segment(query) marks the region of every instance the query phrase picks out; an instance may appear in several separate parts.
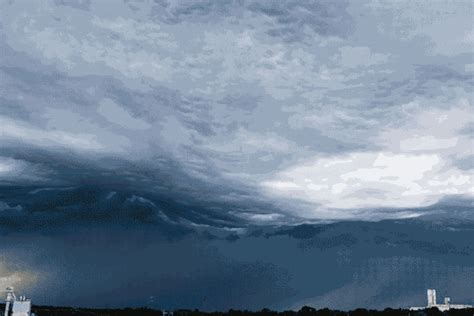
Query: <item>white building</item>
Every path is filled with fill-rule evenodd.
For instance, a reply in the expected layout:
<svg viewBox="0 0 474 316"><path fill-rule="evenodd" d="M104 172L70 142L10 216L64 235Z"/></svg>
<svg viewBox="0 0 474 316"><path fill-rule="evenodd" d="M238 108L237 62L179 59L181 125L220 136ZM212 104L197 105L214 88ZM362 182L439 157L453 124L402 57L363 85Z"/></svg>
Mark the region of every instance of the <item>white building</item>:
<svg viewBox="0 0 474 316"><path fill-rule="evenodd" d="M21 296L17 298L14 293L13 288L10 287L6 289L7 296L5 303L5 311L4 316L35 316L31 311L31 300L26 298L25 296Z"/></svg>
<svg viewBox="0 0 474 316"><path fill-rule="evenodd" d="M450 298L445 296L444 300L444 304L437 304L436 295L436 290L434 289L428 289L427 292L427 303L428 303L426 307L411 307L410 310L422 310L422 309L435 307L439 309L441 311L446 311L452 309L459 309L472 308L472 305L452 304L450 302Z"/></svg>

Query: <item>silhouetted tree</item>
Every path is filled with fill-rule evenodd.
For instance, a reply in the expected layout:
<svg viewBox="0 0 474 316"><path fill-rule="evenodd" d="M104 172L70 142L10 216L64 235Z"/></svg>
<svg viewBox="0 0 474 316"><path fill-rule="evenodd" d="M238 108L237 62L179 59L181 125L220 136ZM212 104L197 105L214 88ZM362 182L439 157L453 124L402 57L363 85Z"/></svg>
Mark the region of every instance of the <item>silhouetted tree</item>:
<svg viewBox="0 0 474 316"><path fill-rule="evenodd" d="M443 315L443 311L442 313L438 308L434 307L427 309L426 312L428 316L439 316Z"/></svg>
<svg viewBox="0 0 474 316"><path fill-rule="evenodd" d="M308 306L304 306L298 311L298 315L305 315L303 316L310 315L316 315L316 309Z"/></svg>
<svg viewBox="0 0 474 316"><path fill-rule="evenodd" d="M354 316L367 316L369 315L369 311L367 309L359 308L349 312L349 315Z"/></svg>

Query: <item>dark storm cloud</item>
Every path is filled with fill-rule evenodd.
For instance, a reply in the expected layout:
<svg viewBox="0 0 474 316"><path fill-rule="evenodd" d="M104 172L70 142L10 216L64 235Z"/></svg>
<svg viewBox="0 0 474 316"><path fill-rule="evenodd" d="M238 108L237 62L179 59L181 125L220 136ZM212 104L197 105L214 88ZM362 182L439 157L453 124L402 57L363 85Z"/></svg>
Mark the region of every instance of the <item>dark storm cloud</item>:
<svg viewBox="0 0 474 316"><path fill-rule="evenodd" d="M68 65L60 68L38 52L22 51L22 44L8 35L17 31L5 23L1 43L4 56L1 61L2 95L2 156L7 170L3 182L9 185L42 185L52 187L102 187L113 192L119 186L132 193L140 192L150 198L167 201L170 209L189 209L187 218L223 216L228 220L276 219L281 222L295 218L316 218L327 202L305 200L310 196L318 196L319 192L304 192L304 199L286 201L276 200L271 188L281 185L274 177L276 171L290 168L319 155L337 157L360 151L379 151L382 155L400 140L399 131L386 131L399 138L383 143L372 141L384 126L407 115L403 104L421 97L441 103L458 94L462 105L472 84L472 76L461 66L469 60L464 53L454 57L457 64L449 63L450 58L433 56L424 64L420 63L420 46L413 46L414 66L403 63L388 76L382 67L395 67L403 58L389 60L390 53L377 53L378 47L339 45L331 58L321 57L320 62L333 66L334 86L321 79L322 69L302 47L293 49L272 41L278 32L287 40L301 40L299 30L307 28L325 38L348 35L353 18L348 16L349 4L345 2L242 2L161 2L156 4L139 6L145 13L144 18L154 14L177 29L174 35L166 26L152 22L139 24L134 20L138 11L123 11L132 18L114 20L104 15L100 20L101 8L96 7L96 16L89 22L90 13L60 5L54 9L76 18L77 27L71 30L72 38L83 38L86 29L112 40L111 45L129 45L130 35L142 45L163 40L170 48L182 39L178 28L185 23L200 23L201 17L212 25L214 15L226 19L238 15L250 24L259 22L241 15L246 10L259 17L270 37L260 43L228 21L240 49L251 42L254 50L263 49L263 55L247 55L251 76L241 78L251 82L265 69L272 79L242 86L234 80L241 74L227 61L230 76L223 79L224 89L209 80L210 87L216 88L216 96L195 92L206 87L180 76L181 70L208 79L206 73L222 74L227 68L213 69L220 64L205 56L215 55L216 60L239 58L233 50L221 52L220 48L225 46L219 37L209 37L211 31L203 24L195 29L207 36L204 56L196 45L202 45L199 41L188 45L197 55L187 62L175 63L174 73L163 81L160 76L168 70L149 72L150 66L130 73L120 60L135 57L117 49L105 50L100 57L93 54L101 49L96 42L77 50L75 42L62 41L66 46L46 54L58 54L70 47L80 55L55 55L58 62L63 61ZM465 170L467 158L462 153L467 133L451 129L436 137L464 140L440 158L460 163L447 164ZM345 195L345 199L389 199L388 190L370 186ZM130 52L138 53L145 62L166 55L159 47L133 47ZM376 219L392 216L387 212L378 212L375 206L363 211L351 211L353 215ZM96 57L96 69L75 70L75 65L90 63ZM376 90L351 86L358 80L366 80L368 87L375 81ZM294 73L300 76L275 85L282 73ZM284 58L261 69L257 63L277 58L281 51ZM291 96L287 90L311 93L316 98ZM136 76L152 79L143 86L133 86ZM40 31L51 44L61 44L46 34L55 27ZM447 98L438 93L441 87L454 90ZM303 82L317 81L316 90L306 89ZM445 177L458 176L456 168L448 171ZM186 60L192 55L190 51L178 58ZM354 76L352 69L368 69ZM324 112L318 102L330 104ZM417 105L411 113L422 116ZM282 86L285 98L277 97ZM416 121L414 135L419 133ZM51 23L45 16L43 23Z"/></svg>
<svg viewBox="0 0 474 316"><path fill-rule="evenodd" d="M35 266L33 270L43 282L38 288L32 287L29 292L35 291L36 303L45 302L64 305L81 306L142 306L174 308L198 308L210 310L244 307L256 309L262 304L271 305L293 292L287 284L288 276L285 271L271 263L263 261L231 260L222 255L207 239L194 235L170 241L168 233L157 229L115 228L78 228L63 232L45 235L25 245L25 251L13 251L10 245L27 243L22 236L11 234L3 238L5 242L0 246L1 252L11 254L10 258ZM68 291L70 296L61 295L58 291ZM50 297L39 294L51 291ZM93 295L88 291L92 286L95 290ZM156 300L149 302L152 295Z"/></svg>
<svg viewBox="0 0 474 316"><path fill-rule="evenodd" d="M50 230L59 227L75 225L118 224L172 226L179 232L179 225L193 224L214 227L235 227L246 226L244 219L234 215L247 212L253 213L258 208L263 213L278 209L270 203L256 199L243 188L217 186L189 176L180 165L164 158L155 157L155 160L161 159L161 163L150 166L133 164L123 161L112 159L94 160L74 158L67 154L60 155L38 150L20 151L16 148L6 148L4 154L14 151L13 157L54 171L52 178L34 186L15 181L9 186L0 188L0 201L9 206L0 215L1 221L0 225L9 229L33 230L42 229ZM226 201L225 197L231 193L242 198L239 200Z"/></svg>
<svg viewBox="0 0 474 316"><path fill-rule="evenodd" d="M317 307L350 308L361 305L372 308L399 307L418 304L424 300L424 293L428 285L435 286L440 292L454 294L457 300L468 303L473 289L470 280L474 272L471 264L474 250L469 243L473 228L472 218L443 225L430 219L371 222L351 222L290 227L253 227L233 241L218 239L209 240L207 236L190 233L170 240L168 231L149 227L87 227L77 226L66 231L47 232L32 238L30 234L3 234L0 250L12 260L31 267L30 271L36 274L39 284L28 288L38 304L51 304L81 306L145 306L168 308L198 308L208 310L235 308L260 309L264 306L280 309L299 308L306 303ZM14 267L13 272L24 273L21 267Z"/></svg>
<svg viewBox="0 0 474 316"><path fill-rule="evenodd" d="M126 190L124 194L133 193L144 195L163 206L172 218L182 217L200 224L232 225L240 219L227 215L233 212L245 212L247 208L254 210L260 208L262 213L277 208L269 203L252 196L249 189L235 182L223 183L219 175L204 158L196 164L182 162L160 144L156 144L152 134L149 140L142 139L139 146L148 146L153 150L142 158L133 156L132 161L121 153L117 156L113 153L93 153L50 145L45 147L40 144L7 142L3 145L2 156L39 166L47 172L42 185L56 187L61 186L76 187L101 187L100 192L119 190ZM165 88L155 88L152 93L141 93L130 90L115 80L98 76L90 76L79 78L67 78L61 73L47 73L44 69L34 72L22 67L5 67L1 69L7 103L18 105L2 107L3 112L7 117L18 118L30 123L41 122L41 106L58 105L62 108L78 112L90 109L95 110L99 98L110 98L144 120L152 122L158 120L167 113L175 114L187 128L203 135L212 134L212 124L208 124L209 109L203 101L188 98L178 92ZM86 208L85 213L66 215L81 204L77 200L78 204L60 205L64 214L58 214L59 206L50 205L54 220L51 222L72 221L107 221L110 214L99 214ZM12 218L17 220L20 225L40 221L43 216L48 223L48 208L41 213L36 213L30 209L35 207L30 204L23 218L17 213ZM183 151L189 157L203 157L203 153L187 145ZM225 202L228 195L241 195L242 201ZM195 170L204 173L211 182L192 175ZM98 96L83 92L91 87L101 92ZM116 215L118 221L130 219L129 215ZM138 219L145 222L154 220L143 213L144 218ZM28 183L23 183L19 177L15 184L28 187ZM29 199L25 190L22 197L16 200ZM70 121L74 125L81 126L81 121ZM15 98L19 95L23 95L21 101ZM223 224L217 224L217 220L222 220ZM109 205L108 213L113 209ZM7 190L3 193L16 191ZM8 195L2 197L8 200ZM95 194L93 188L90 193Z"/></svg>
<svg viewBox="0 0 474 316"><path fill-rule="evenodd" d="M470 2L445 3L316 1L124 1L56 1L37 3L19 1L2 3L0 45L0 284L10 283L28 291L38 303L92 306L139 306L217 309L240 308L290 308L308 304L341 308L419 305L426 287L435 286L465 301L472 289L472 176L469 172L472 140L472 35L465 33L472 25Z"/></svg>

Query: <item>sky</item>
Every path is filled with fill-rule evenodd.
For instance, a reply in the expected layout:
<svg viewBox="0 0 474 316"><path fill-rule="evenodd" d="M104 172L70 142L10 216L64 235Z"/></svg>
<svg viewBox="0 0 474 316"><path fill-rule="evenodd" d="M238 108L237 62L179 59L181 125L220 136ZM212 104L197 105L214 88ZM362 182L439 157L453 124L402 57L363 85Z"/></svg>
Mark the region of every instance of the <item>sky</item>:
<svg viewBox="0 0 474 316"><path fill-rule="evenodd" d="M452 285L457 275L473 276L474 249L468 244L456 254L444 251L442 235L455 244L472 237L473 155L474 8L471 1L121 1L56 0L39 2L2 0L0 16L0 238L0 286L12 284L25 291L29 289L42 303L96 306L159 306L212 308L249 307L294 308L303 302L349 308L362 301L365 306L401 305L411 296L402 288L395 298L386 292L391 284L410 271L412 261L424 271L424 279L416 281L420 294L441 270L446 275L441 287L467 299L474 293L472 285ZM304 276L313 273L322 277L325 268L333 278L317 286L309 284ZM363 245L363 231L346 223L369 225L373 244ZM141 291L148 301L126 300L125 288ZM431 226L419 218L441 219L451 224ZM386 254L379 239L396 245L393 254ZM378 236L384 224L399 237ZM375 291L367 282L373 279L382 280ZM346 278L330 265L339 261ZM291 265L277 250L282 250L294 259ZM386 269L403 263L397 275ZM323 232L307 234L312 224ZM66 289L72 294L66 298L58 294ZM412 225L427 230L424 237ZM334 298L343 295L347 299L341 303ZM234 289L223 295L222 286ZM291 232L303 228L303 236ZM204 286L204 296L195 293ZM360 248L356 256L352 242ZM301 246L303 239L314 244ZM364 292L366 299L353 295Z"/></svg>

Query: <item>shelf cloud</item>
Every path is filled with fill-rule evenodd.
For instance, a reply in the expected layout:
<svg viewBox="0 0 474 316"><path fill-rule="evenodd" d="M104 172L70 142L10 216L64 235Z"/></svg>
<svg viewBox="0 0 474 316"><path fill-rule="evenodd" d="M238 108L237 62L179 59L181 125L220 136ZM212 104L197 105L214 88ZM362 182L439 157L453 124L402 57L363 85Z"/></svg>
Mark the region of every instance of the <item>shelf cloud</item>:
<svg viewBox="0 0 474 316"><path fill-rule="evenodd" d="M452 242L467 239L458 221L470 217L474 192L473 161L474 102L472 1L441 2L413 1L165 1L74 1L5 1L0 1L0 235L14 245L34 237L32 256L16 252L15 257L44 272L59 271L47 286L67 289L67 266L76 277L93 273L80 240L87 240L104 273L130 249L140 260L150 254L134 246L147 244L153 253L150 263L131 263L137 272L153 268L160 250L183 264L176 269L164 263L163 274L156 272L151 279L176 283L182 298L191 292L182 285L191 283L193 292L202 280L214 280L218 284L237 283L235 298L245 294L246 281L259 299L269 305L295 294L285 307L304 300L334 303L335 297L359 287L372 294L366 283L353 280L353 269L338 278L339 286L311 292L304 276L287 264L287 259L267 249L280 246L300 260L301 271L313 271L304 265L306 248L315 263L324 255L330 256L315 269L335 276L334 263L350 260L362 265L361 256L372 256L360 246L358 255L350 251L353 245L371 244L383 257L385 246L394 245L394 257L408 249L425 260L447 260L440 265L472 276L472 265L465 264L473 254L469 245L449 259L437 257L445 245L435 237L438 227L426 232L433 240L395 241L377 231L389 220L411 220L453 215ZM251 295L239 302L214 288L211 281L204 292L220 297L214 306L202 296L193 305L210 307L257 306ZM132 280L148 281L117 263L114 296ZM0 259L0 286L29 279L20 269L7 271ZM376 227L368 238L357 226L352 236L343 230L347 222L365 221ZM288 228L302 224L327 224L330 230L305 228ZM200 255L199 248L210 255L195 268L188 264ZM258 281L277 290L267 295L259 291ZM181 305L180 296L169 295L169 301ZM149 292L170 290L147 285ZM344 306L352 306L358 297L348 298ZM75 255L82 256L77 268L73 265ZM110 253L106 244L118 240ZM55 246L66 254L54 256ZM406 233L393 223L395 233ZM0 242L1 252L11 244ZM289 233L273 232L276 226ZM241 249L255 249L251 256ZM96 246L93 237L104 238ZM373 307L383 301L374 297Z"/></svg>

